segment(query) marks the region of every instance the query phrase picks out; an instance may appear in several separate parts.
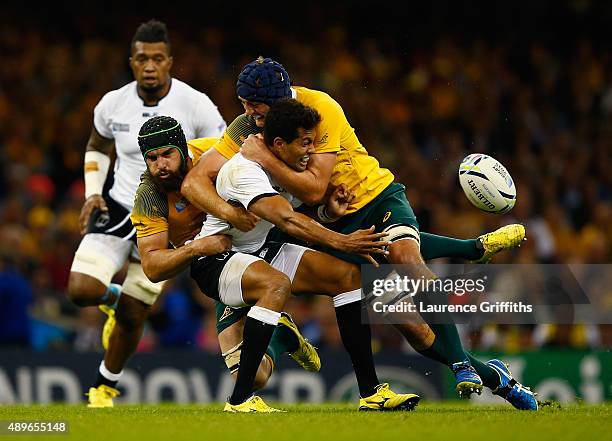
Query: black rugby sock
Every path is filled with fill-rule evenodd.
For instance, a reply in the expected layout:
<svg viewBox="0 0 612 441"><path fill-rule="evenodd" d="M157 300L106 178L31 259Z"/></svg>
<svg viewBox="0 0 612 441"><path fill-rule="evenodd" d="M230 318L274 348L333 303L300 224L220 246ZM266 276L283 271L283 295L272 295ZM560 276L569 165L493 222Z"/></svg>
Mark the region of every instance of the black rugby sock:
<svg viewBox="0 0 612 441"><path fill-rule="evenodd" d="M240 365L236 382L233 392L229 399L230 404L235 405L242 403L253 393L253 385L257 371L273 334L281 314L265 308L253 306L247 316L243 332L243 345L241 350Z"/></svg>
<svg viewBox="0 0 612 441"><path fill-rule="evenodd" d="M371 343L371 332L369 324L361 324L361 290L357 290L337 295L334 299L334 303L338 326L343 344L351 359L355 373L361 397L368 397L375 393L376 387L379 383L374 364Z"/></svg>

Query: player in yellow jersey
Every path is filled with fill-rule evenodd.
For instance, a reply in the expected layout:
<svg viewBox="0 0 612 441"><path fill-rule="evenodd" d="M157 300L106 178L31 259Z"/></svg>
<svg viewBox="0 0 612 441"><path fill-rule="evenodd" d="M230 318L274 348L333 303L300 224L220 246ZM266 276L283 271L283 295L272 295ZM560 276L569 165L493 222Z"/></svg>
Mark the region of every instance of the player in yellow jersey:
<svg viewBox="0 0 612 441"><path fill-rule="evenodd" d="M339 104L326 93L301 87L291 87L289 76L281 64L261 57L244 67L237 82L237 94L246 111L232 122L217 145L207 153L207 159L186 178L181 192L196 205L229 222L235 222L229 207L216 193L213 182L220 167L241 148L245 157L258 163L282 186L299 199L310 205L321 204L336 185L345 184L355 196L344 217L336 220L327 215L323 206L318 207L319 220L333 223L331 228L344 233L375 224L377 231L387 231L392 244L389 248L388 262L402 264L412 278L436 278L423 261L445 256L478 261L488 260L496 252L520 245L525 233L522 225L512 225L472 240L462 240L421 233L415 216L405 196L403 185L394 182L394 176L389 170L382 168L360 143ZM498 389L504 381L498 371L489 364L484 364L464 351L455 324L432 324L428 325L395 325L420 353L449 366L455 375L457 392L464 397L481 391L483 384L505 397L507 393ZM314 153L305 172L297 173L273 155L262 139L254 135L260 133L265 124L266 114L274 103L283 98L292 98L317 110L323 118L316 130Z"/></svg>

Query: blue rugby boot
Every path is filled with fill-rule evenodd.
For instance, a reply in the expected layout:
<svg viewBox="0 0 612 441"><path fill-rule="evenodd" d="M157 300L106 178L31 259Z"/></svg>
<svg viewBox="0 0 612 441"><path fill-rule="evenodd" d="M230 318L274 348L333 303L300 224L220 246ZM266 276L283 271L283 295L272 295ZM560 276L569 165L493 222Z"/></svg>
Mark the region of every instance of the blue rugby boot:
<svg viewBox="0 0 612 441"><path fill-rule="evenodd" d="M529 387L526 387L514 379L506 364L500 360L496 359L487 361L487 365L494 369L498 374L500 378L500 384L496 389L492 391L494 395L500 396L513 405L516 409L523 410L538 410L538 403L535 397L535 393L531 391Z"/></svg>
<svg viewBox="0 0 612 441"><path fill-rule="evenodd" d="M456 382L456 390L460 397L469 399L472 393L482 394L483 384L482 380L470 363L468 359L462 362L455 363L450 367L455 376Z"/></svg>

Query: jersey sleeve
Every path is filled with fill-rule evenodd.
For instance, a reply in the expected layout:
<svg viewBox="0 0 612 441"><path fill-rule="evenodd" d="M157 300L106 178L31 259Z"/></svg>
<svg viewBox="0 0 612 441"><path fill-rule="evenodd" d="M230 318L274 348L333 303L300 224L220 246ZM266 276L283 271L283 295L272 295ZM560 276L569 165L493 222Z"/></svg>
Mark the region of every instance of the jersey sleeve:
<svg viewBox="0 0 612 441"><path fill-rule="evenodd" d="M195 134L197 138L208 137L220 137L226 128L226 124L217 107L207 95L201 92L196 105L196 110L193 116L194 120Z"/></svg>
<svg viewBox="0 0 612 441"><path fill-rule="evenodd" d="M101 99L94 109L94 119L93 123L96 130L101 136L108 139L112 139L114 138L111 126L112 122L109 117L113 100L112 96L112 92L109 92Z"/></svg>
<svg viewBox="0 0 612 441"><path fill-rule="evenodd" d="M187 141L188 148L191 153L194 164L198 162L201 156L207 151L215 145L219 138L198 138L191 140Z"/></svg>
<svg viewBox="0 0 612 441"><path fill-rule="evenodd" d="M218 142L214 147L218 152L228 160L232 158L235 154L239 152L243 141L251 134L259 133L259 130L254 122L246 115L242 114L235 119L227 128Z"/></svg>
<svg viewBox="0 0 612 441"><path fill-rule="evenodd" d="M251 161L246 161L230 164L230 168L226 171L229 183L225 190L229 201L237 201L247 209L249 208L250 204L263 197L276 195L280 194L273 188L267 175L259 165Z"/></svg>
<svg viewBox="0 0 612 441"><path fill-rule="evenodd" d="M153 183L147 177L145 172L136 193L134 205L130 218L137 232L137 238L145 237L162 232L168 231L168 206L167 197L155 187Z"/></svg>
<svg viewBox="0 0 612 441"><path fill-rule="evenodd" d="M316 131L315 146L316 153L335 153L340 151L341 137L342 128L346 126L348 122L341 106L329 96L325 94L325 98L321 99L316 105L316 109L321 116L321 121L318 126Z"/></svg>

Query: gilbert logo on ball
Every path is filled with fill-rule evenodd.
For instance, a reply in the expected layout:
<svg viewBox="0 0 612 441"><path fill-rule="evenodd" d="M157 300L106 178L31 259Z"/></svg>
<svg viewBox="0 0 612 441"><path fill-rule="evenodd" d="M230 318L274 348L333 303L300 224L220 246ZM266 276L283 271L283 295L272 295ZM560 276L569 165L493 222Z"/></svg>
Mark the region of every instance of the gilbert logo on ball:
<svg viewBox="0 0 612 441"><path fill-rule="evenodd" d="M500 162L489 156L484 154L471 154L462 161L459 168L459 180L462 188L465 194L472 204L481 210L492 213L506 213L514 207L516 200L516 188L512 178L507 170Z"/></svg>

